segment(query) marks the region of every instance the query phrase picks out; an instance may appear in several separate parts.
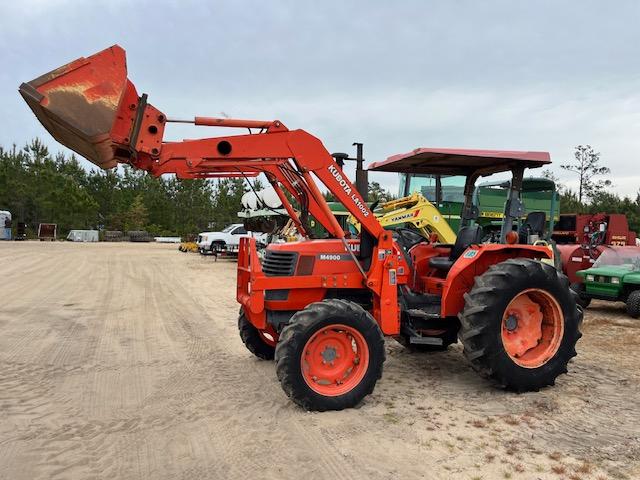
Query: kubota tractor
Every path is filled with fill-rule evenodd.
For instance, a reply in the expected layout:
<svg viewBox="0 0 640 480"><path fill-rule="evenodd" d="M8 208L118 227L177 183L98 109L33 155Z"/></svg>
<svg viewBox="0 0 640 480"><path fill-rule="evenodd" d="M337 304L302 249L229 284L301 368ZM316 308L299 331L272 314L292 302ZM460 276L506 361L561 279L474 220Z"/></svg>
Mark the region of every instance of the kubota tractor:
<svg viewBox="0 0 640 480"><path fill-rule="evenodd" d="M429 243L412 231L387 232L320 141L303 130L290 130L280 122L197 117L190 122L199 125L242 128L246 134L170 142L163 141L164 129L171 120L141 97L127 77L124 49L114 46L87 58L79 59L20 86L20 92L45 128L59 141L102 168L111 168L122 162L157 176L174 172L179 178L252 177L264 174L303 236L308 232L307 218L311 214L334 238L269 245L261 262L253 238L242 239L238 260L237 299L241 305L238 322L242 342L260 359L275 359L277 376L288 397L308 410L336 410L354 406L373 390L385 360L384 335L402 338L409 343L442 345L453 340L454 331L462 342L465 355L477 372L514 391L529 391L552 385L574 355L582 315L566 277L542 260L552 255L547 247L518 244L518 235L512 231L513 219L521 215L519 193L524 169L549 164L549 154L537 152L478 152L420 149L388 159L372 167L379 170L437 172L467 175L462 226L453 245ZM478 244L483 232L472 220L477 213L471 201L476 178L506 169L514 173L507 202L501 244ZM358 220L362 227L359 239L347 239L315 181L322 183ZM290 192L295 207L282 190Z"/></svg>

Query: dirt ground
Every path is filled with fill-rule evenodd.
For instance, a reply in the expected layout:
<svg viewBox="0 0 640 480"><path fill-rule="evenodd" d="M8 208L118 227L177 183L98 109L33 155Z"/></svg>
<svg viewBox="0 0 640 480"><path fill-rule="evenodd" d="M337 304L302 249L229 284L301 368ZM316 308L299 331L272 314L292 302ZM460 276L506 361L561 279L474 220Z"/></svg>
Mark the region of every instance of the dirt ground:
<svg viewBox="0 0 640 480"><path fill-rule="evenodd" d="M384 374L375 391L359 408L341 412L307 413L289 401L277 382L273 363L256 360L242 345L236 330L235 263L178 252L175 245L13 242L0 244L0 479L122 478L307 479L634 479L640 476L640 322L626 318L622 304L597 303L587 311L577 357L554 387L535 393L517 395L500 391L476 376L463 357L459 344L441 354L408 353L391 339L387 343L388 355Z"/></svg>

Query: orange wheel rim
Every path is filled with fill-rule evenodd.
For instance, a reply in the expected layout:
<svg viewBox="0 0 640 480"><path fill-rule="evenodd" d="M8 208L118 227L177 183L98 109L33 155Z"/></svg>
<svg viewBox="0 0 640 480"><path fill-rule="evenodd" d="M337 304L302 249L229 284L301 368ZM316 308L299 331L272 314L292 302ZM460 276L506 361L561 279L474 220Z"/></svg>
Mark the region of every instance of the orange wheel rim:
<svg viewBox="0 0 640 480"><path fill-rule="evenodd" d="M506 352L515 363L526 368L537 368L548 362L556 353L560 346L564 331L564 318L562 310L556 299L547 291L540 289L527 289L513 298L505 310L502 320L501 333L502 342Z"/></svg>
<svg viewBox="0 0 640 480"><path fill-rule="evenodd" d="M337 324L325 327L315 333L307 342L303 348L301 362L301 369L304 380L311 389L324 396L336 396L344 394L350 391L360 383L368 367L369 359L369 350L363 335L355 329L345 325Z"/></svg>

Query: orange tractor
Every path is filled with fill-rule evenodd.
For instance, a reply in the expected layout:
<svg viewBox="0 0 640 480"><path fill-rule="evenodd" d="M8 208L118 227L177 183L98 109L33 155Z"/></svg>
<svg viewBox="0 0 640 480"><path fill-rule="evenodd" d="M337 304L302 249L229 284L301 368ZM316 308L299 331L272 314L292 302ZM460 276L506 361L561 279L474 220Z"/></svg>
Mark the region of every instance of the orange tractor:
<svg viewBox="0 0 640 480"><path fill-rule="evenodd" d="M156 176L171 172L181 178L252 177L263 174L273 187L304 241L269 245L260 261L253 238L242 239L238 258L237 299L241 306L238 323L241 339L252 353L262 359L275 359L277 376L286 394L306 410L337 410L354 406L373 390L385 362L384 335L395 337L407 345L443 347L459 338L473 369L504 387L517 391L529 391L552 385L574 355L582 314L565 276L543 260L553 256L546 246L520 244L512 222L522 214L519 195L524 169L549 164L549 154L537 152L479 152L420 149L374 165L375 170L467 175L461 230L454 245L431 243L409 230L385 231L347 176L318 139L303 130L289 130L282 122L195 117L191 124L245 129L245 134L172 142L162 141L166 124L175 121L147 102L147 94L139 95L127 76L124 50L116 45L87 58L79 59L20 86L20 93L46 129L60 142L102 168L111 168L122 162ZM472 203L473 187L477 177L508 170L513 174L500 244L480 244L481 228L472 222L477 213ZM349 238L329 208L316 182L322 183L362 226L359 238ZM310 239L309 216L322 224L331 238Z"/></svg>

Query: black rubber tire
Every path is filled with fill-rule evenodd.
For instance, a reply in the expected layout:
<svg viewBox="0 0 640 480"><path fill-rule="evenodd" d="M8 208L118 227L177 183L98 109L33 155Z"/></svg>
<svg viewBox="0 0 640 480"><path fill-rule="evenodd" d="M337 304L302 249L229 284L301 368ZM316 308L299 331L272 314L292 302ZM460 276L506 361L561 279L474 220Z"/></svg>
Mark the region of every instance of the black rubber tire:
<svg viewBox="0 0 640 480"><path fill-rule="evenodd" d="M628 315L634 318L640 318L640 290L636 290L629 293L626 302L626 307Z"/></svg>
<svg viewBox="0 0 640 480"><path fill-rule="evenodd" d="M245 315L243 310L241 308L238 319L238 327L240 336L244 344L250 352L258 358L264 360L274 360L275 347L266 343L261 336L259 330L249 322Z"/></svg>
<svg viewBox="0 0 640 480"><path fill-rule="evenodd" d="M275 354L277 376L285 393L297 404L307 410L321 411L338 410L354 407L373 391L377 380L381 378L386 353L384 339L381 330L371 315L357 304L345 300L335 299L328 299L323 301L310 304L305 309L295 313L280 334ZM319 394L308 386L302 374L301 359L305 345L316 331L333 324L343 324L358 330L362 334L369 350L369 364L362 380L348 392L337 396L327 396Z"/></svg>
<svg viewBox="0 0 640 480"><path fill-rule="evenodd" d="M579 328L583 314L582 309L576 304L577 294L570 289L567 277L550 265L532 259L510 259L492 266L483 274L477 277L471 291L465 295L465 306L459 317L461 322L460 339L464 347L464 354L476 371L483 376L491 379L504 388L518 392L537 391L543 387L554 384L556 379L560 374L567 373L567 363L576 355L575 344L581 336ZM564 332L558 350L554 356L541 366L534 368L525 368L514 362L505 350L501 335L503 313L512 299L521 292L531 288L543 289L555 297L564 316Z"/></svg>
<svg viewBox="0 0 640 480"><path fill-rule="evenodd" d="M209 249L209 253L214 254L216 254L217 251L221 251L225 249L226 247L226 242L222 241L213 241Z"/></svg>
<svg viewBox="0 0 640 480"><path fill-rule="evenodd" d="M586 295L584 284L578 282L577 283L573 283L570 287L577 295L576 301L578 305L580 305L584 309L588 308L590 304L592 299Z"/></svg>

